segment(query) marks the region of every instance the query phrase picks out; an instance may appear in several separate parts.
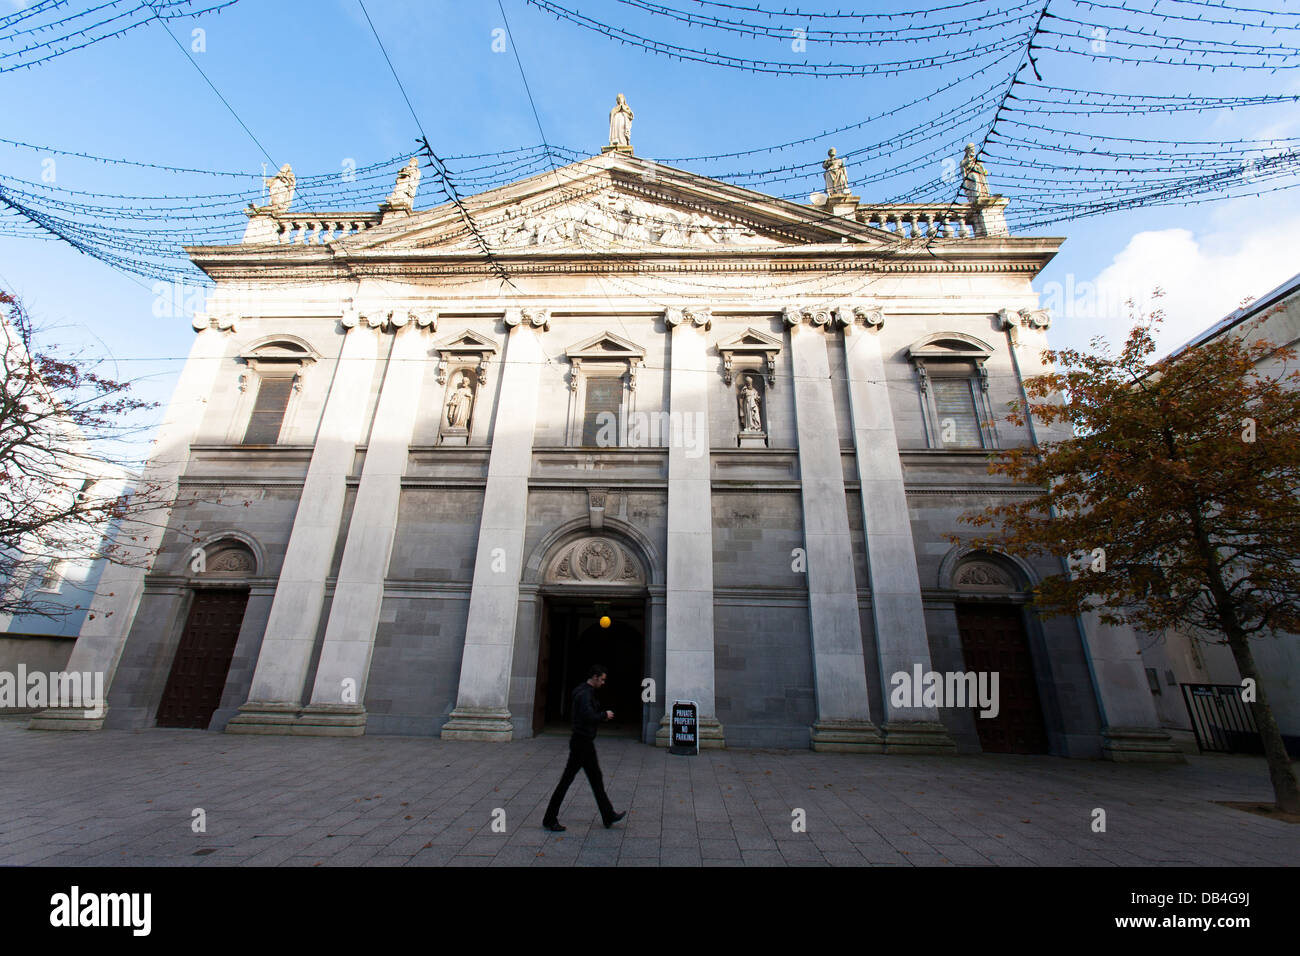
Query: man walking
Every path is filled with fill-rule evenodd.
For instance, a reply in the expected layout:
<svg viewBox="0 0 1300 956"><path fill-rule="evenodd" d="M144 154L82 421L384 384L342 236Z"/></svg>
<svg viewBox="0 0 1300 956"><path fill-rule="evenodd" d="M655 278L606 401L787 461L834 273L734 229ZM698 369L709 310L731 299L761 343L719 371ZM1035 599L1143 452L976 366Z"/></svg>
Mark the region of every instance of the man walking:
<svg viewBox="0 0 1300 956"><path fill-rule="evenodd" d="M614 719L613 711L600 711L594 692L606 683L607 671L603 666L594 663L589 670L589 678L573 690L573 730L570 740L570 753L560 781L552 796L543 819L543 826L550 831L561 832L567 829L558 822L558 813L567 791L580 769L585 772L593 791L605 827L608 828L625 817L626 812L615 812L605 792L594 744L599 721Z"/></svg>

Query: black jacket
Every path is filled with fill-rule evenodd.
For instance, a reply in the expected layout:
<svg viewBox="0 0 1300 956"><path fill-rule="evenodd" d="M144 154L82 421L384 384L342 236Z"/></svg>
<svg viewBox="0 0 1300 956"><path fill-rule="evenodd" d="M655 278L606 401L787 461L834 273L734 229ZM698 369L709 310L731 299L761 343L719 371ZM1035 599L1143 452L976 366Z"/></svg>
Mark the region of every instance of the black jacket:
<svg viewBox="0 0 1300 956"><path fill-rule="evenodd" d="M572 696L573 710L573 736L592 739L596 737L598 724L605 719L606 712L600 705L595 696L595 689L586 680L574 689Z"/></svg>

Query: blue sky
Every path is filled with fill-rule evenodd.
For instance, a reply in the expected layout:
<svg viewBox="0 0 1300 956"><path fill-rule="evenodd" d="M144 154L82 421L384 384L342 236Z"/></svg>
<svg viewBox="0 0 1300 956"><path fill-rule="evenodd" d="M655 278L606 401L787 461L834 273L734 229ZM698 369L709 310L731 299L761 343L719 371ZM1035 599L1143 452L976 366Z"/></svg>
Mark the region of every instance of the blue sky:
<svg viewBox="0 0 1300 956"><path fill-rule="evenodd" d="M608 110L622 91L636 113L632 143L646 158L689 157L762 147L859 121L916 98L988 63L985 74L891 119L784 151L730 160L674 163L709 175L819 161L831 144L844 153L905 135L909 128L1007 79L1018 58L987 58L891 76L821 77L762 76L659 57L561 22L521 0L502 3L548 141L592 155L606 142ZM356 0L242 0L220 12L168 24L188 49L201 28L204 49L192 56L274 160L292 163L298 176L330 174L412 152L418 129ZM1036 283L1058 309L1050 338L1057 345L1082 345L1096 332L1123 335L1117 294L1102 311L1079 303L1078 288L1099 279L1133 293L1164 285L1169 347L1185 340L1249 296L1259 296L1300 269L1300 190L1204 204L1131 210L1026 230L1067 239L1057 259ZM36 67L0 73L5 138L105 156L260 175L267 159L159 24L153 23ZM489 153L538 143L541 139L514 53L499 41L504 23L496 0L367 0L369 11L435 150L442 155ZM154 281L120 273L62 244L0 235L0 282L19 293L53 340L113 357L119 376L138 380L140 396L165 403L194 334L185 315L159 315ZM1300 93L1300 71L1215 71L1102 63L1046 50L1037 57L1045 81L1060 86L1135 92ZM252 188L253 180L176 175L97 163L0 145L0 178L38 183L54 158L57 188L130 195L192 195ZM1283 104L1219 113L1186 113L1168 117L1043 117L1043 121L1124 136L1213 140L1300 136L1296 105ZM569 0L564 6L672 42L770 60L866 62L871 52L809 41L806 53L793 53L790 39L726 38L645 14L613 0ZM988 112L906 150L877 152L849 165L850 180L875 179L857 190L865 202L882 202L938 175L943 156L934 155L908 176L890 178L892 169L930 151L959 158L961 142L987 125ZM820 181L819 170L801 180L753 187L770 193L805 195ZM1020 172L987 159L992 189L1016 196L1009 179ZM1076 0L1053 0L1052 8L1074 17L1090 9ZM865 13L907 9L907 3L855 5ZM438 201L426 173L417 207ZM927 49L958 49L971 37L952 37ZM1274 41L1296 47L1300 31L1281 31ZM693 0L674 0L673 7L702 10ZM804 9L835 9L837 4L812 1ZM374 202L392 185L381 177ZM1009 36L1026 28L1013 22L1002 32ZM1160 0L1170 11L1196 10ZM1000 8L991 2L971 15Z"/></svg>

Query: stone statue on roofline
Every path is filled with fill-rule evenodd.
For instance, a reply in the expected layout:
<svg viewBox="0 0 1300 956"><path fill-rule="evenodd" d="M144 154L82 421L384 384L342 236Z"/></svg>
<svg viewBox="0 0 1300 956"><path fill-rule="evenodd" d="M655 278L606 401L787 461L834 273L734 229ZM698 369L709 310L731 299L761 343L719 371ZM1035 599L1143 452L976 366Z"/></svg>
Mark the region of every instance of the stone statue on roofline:
<svg viewBox="0 0 1300 956"><path fill-rule="evenodd" d="M850 192L845 163L841 157L837 156L835 148L831 147L828 152L828 157L822 164L825 171L825 183L828 196L848 196Z"/></svg>
<svg viewBox="0 0 1300 956"><path fill-rule="evenodd" d="M421 172L418 157L412 157L406 165L398 172L394 189L388 198L385 205L390 209L411 210L421 177Z"/></svg>
<svg viewBox="0 0 1300 956"><path fill-rule="evenodd" d="M963 180L963 189L970 204L977 204L987 201L990 197L986 167L978 160L976 143L967 143L961 165Z"/></svg>
<svg viewBox="0 0 1300 956"><path fill-rule="evenodd" d="M619 93L617 97L616 105L611 109L609 119L609 144L602 152L614 150L631 153L632 149L630 138L631 125L633 118L633 112L628 105L624 94Z"/></svg>
<svg viewBox="0 0 1300 956"><path fill-rule="evenodd" d="M270 202L268 207L270 212L277 215L285 213L288 209L294 197L296 179L289 163L285 163L274 177L264 178L264 185L268 188Z"/></svg>

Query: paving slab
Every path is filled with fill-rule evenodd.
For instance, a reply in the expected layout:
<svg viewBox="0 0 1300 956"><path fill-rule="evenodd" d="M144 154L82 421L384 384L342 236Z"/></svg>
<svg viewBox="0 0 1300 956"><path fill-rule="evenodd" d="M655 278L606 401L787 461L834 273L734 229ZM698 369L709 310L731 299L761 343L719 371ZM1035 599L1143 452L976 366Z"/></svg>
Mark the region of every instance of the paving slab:
<svg viewBox="0 0 1300 956"><path fill-rule="evenodd" d="M548 834L539 823L567 756L567 738L549 735L505 744L456 742L420 737L304 738L166 730L67 733L27 731L22 720L0 720L0 747L17 772L0 775L0 865L291 866L779 866L802 865L1003 866L1294 865L1300 858L1300 827L1222 806L1215 801L1267 802L1272 798L1264 759L1199 754L1176 766L995 755L944 757L825 754L808 751L720 750L682 758L625 738L597 742L609 794L630 816L606 831L584 777L576 780L560 813L567 832ZM1106 809L1106 832L1092 831L1093 809ZM506 832L492 829L503 808ZM200 808L206 830L191 829ZM805 830L791 828L802 809Z"/></svg>

